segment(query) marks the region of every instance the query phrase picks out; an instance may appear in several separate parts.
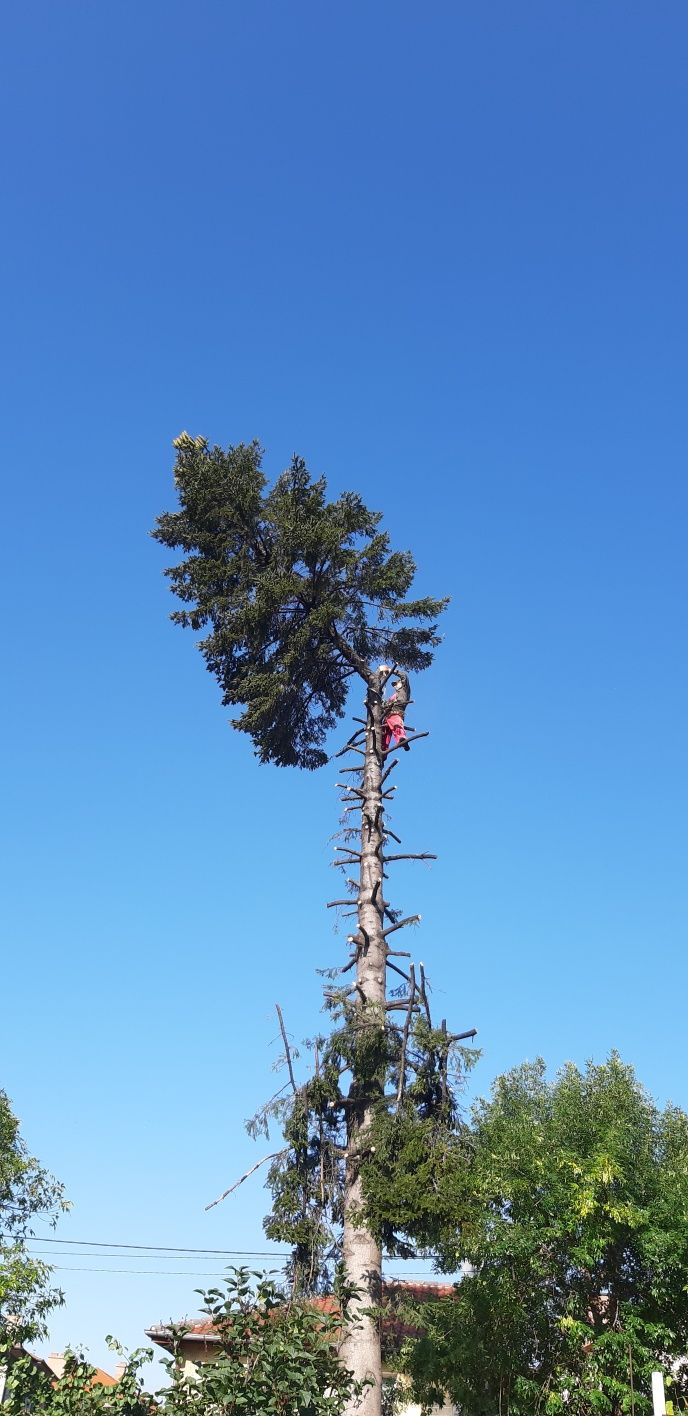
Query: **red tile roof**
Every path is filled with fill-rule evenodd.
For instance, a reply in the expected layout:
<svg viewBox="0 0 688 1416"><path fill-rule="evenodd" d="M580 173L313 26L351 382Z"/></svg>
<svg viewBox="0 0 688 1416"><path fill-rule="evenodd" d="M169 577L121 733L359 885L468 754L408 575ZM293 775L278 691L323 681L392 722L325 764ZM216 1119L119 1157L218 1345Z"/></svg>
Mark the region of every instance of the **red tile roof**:
<svg viewBox="0 0 688 1416"><path fill-rule="evenodd" d="M408 1299L418 1302L426 1302L435 1299L449 1300L455 1293L455 1285L448 1283L437 1283L430 1280L421 1282L397 1279L385 1281L383 1288L383 1298L386 1303L399 1302ZM201 1319L185 1323L184 1339L194 1341L206 1340L212 1345L216 1339L216 1330L211 1319ZM392 1315L383 1320L383 1331L389 1336L416 1336L421 1333L419 1329ZM310 1306L319 1311L332 1314L338 1312L338 1303L333 1294L310 1300ZM169 1326L163 1325L147 1329L145 1335L163 1347L169 1344L170 1332Z"/></svg>

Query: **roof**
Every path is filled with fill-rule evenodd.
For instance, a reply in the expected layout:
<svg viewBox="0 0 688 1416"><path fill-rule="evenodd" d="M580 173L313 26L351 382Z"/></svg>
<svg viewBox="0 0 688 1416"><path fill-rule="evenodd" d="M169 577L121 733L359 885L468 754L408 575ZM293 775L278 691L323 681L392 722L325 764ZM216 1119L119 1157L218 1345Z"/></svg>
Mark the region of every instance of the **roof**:
<svg viewBox="0 0 688 1416"><path fill-rule="evenodd" d="M64 1353L51 1353L43 1362L51 1375L59 1379L64 1372L65 1362ZM100 1386L111 1387L118 1385L118 1378L95 1366L91 1380L91 1386Z"/></svg>
<svg viewBox="0 0 688 1416"><path fill-rule="evenodd" d="M437 1283L430 1280L422 1282L403 1280L391 1280L383 1284L383 1301L385 1305L399 1303L405 1299L417 1302L427 1302L436 1299L447 1300L455 1295L455 1286L450 1283ZM212 1320L200 1319L184 1323L183 1341L213 1346L219 1339ZM393 1315L383 1319L383 1331L388 1336L416 1336L420 1334L420 1329ZM154 1325L146 1331L146 1336L160 1346L168 1349L171 1345L171 1325ZM338 1311L338 1300L332 1295L309 1299L309 1305L316 1311L333 1314Z"/></svg>

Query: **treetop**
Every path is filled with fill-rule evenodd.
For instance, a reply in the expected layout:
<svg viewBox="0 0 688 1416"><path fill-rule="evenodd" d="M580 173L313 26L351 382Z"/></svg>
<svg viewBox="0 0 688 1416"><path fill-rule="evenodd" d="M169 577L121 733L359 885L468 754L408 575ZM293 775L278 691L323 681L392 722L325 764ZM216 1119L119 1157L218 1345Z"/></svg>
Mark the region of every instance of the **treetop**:
<svg viewBox="0 0 688 1416"><path fill-rule="evenodd" d="M378 687L381 660L413 673L428 668L439 640L436 621L448 602L442 598L407 599L417 569L411 552L393 550L379 513L369 510L358 493L346 492L328 502L325 478L312 478L303 459L296 455L271 488L262 469L262 450L257 441L223 448L183 432L174 442L176 460L174 474L180 509L158 516L152 536L163 545L184 551L182 561L164 571L183 606L170 617L181 626L208 631L198 644L209 671L219 680L223 704L244 709L231 725L250 734L260 761L315 768L328 761L323 745L330 730L344 714L349 677L359 675L369 687Z"/></svg>

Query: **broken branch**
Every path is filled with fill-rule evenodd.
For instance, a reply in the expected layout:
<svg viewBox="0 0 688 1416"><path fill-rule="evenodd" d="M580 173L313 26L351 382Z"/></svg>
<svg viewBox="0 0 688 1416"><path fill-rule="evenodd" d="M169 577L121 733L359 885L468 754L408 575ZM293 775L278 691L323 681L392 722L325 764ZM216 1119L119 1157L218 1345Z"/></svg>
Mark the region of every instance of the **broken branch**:
<svg viewBox="0 0 688 1416"><path fill-rule="evenodd" d="M206 1211L220 1203L242 1184L257 1170L264 1164L269 1161L287 1154L288 1148L283 1149L269 1154L264 1157L244 1173L237 1181L222 1193L219 1197L209 1204L204 1207Z"/></svg>
<svg viewBox="0 0 688 1416"><path fill-rule="evenodd" d="M285 1054L288 1070L290 1080L294 1094L297 1092L297 1088L294 1075L290 1050L283 1018L282 1009L277 1002L276 1007L282 1037L285 1049Z"/></svg>

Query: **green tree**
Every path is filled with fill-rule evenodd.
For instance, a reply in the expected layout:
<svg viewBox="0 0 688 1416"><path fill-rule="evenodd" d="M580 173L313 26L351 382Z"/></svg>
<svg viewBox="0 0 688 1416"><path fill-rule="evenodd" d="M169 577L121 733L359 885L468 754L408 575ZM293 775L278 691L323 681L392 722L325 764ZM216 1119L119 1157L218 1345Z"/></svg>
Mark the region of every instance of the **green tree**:
<svg viewBox="0 0 688 1416"><path fill-rule="evenodd" d="M335 1301L314 1306L312 1302L287 1297L271 1276L240 1269L230 1270L223 1286L204 1291L202 1311L212 1323L215 1341L213 1359L199 1363L195 1372L188 1369L183 1351L184 1326L172 1329L173 1356L166 1364L171 1384L158 1394L166 1416L214 1416L251 1416L251 1412L272 1416L338 1416L346 1402L357 1394L358 1388L339 1358L339 1349L347 1324L346 1311Z"/></svg>
<svg viewBox="0 0 688 1416"><path fill-rule="evenodd" d="M379 517L352 491L328 502L324 479L313 480L300 457L268 488L257 443L223 449L183 433L176 441L175 480L180 508L159 517L153 534L162 545L183 551L183 559L165 572L183 605L171 618L203 634L198 647L221 687L224 704L244 708L232 725L250 735L260 761L314 768L327 763L326 738L345 711L349 681L357 678L364 690L364 715L339 756L348 755L337 863L345 877L345 897L332 903L355 917L346 963L330 971L326 999L333 1018L330 1035L315 1040L313 1075L297 1084L284 1031L290 1083L256 1118L256 1130L278 1118L287 1144L272 1159L268 1180L274 1198L266 1233L293 1245L295 1289L318 1287L328 1255L342 1255L344 1282L357 1318L344 1333L343 1358L362 1390L361 1416L379 1416L381 1395L380 1321L382 1251L409 1252L409 1244L426 1242L450 1168L463 1164L463 1137L453 1088L467 1060L460 1036L432 1023L425 974L395 960L396 931L419 920L394 908L387 897L387 879L397 860L426 858L427 853L398 852L387 816L397 749L383 742L383 699L390 668L414 673L429 666L439 640L436 624L445 600L408 598L416 568L410 552L393 550Z"/></svg>
<svg viewBox="0 0 688 1416"><path fill-rule="evenodd" d="M67 1352L63 1373L56 1379L27 1354L0 1345L0 1365L8 1368L2 1409L5 1416L25 1416L27 1410L37 1416L149 1416L158 1411L164 1416L322 1416L338 1416L345 1402L356 1395L358 1388L338 1356L347 1321L346 1305L334 1300L315 1306L311 1302L288 1298L270 1276L232 1268L222 1286L202 1291L202 1312L212 1321L215 1341L213 1357L190 1368L184 1352L184 1325L168 1329L172 1354L166 1365L169 1383L152 1397L143 1388L143 1369L153 1356L151 1349L141 1348L127 1356L111 1336L107 1345L126 1359L121 1377L115 1385L102 1385L95 1369L79 1353Z"/></svg>
<svg viewBox="0 0 688 1416"><path fill-rule="evenodd" d="M527 1064L497 1079L491 1100L476 1105L473 1131L474 1159L465 1192L455 1198L462 1225L443 1239L443 1261L447 1271L469 1265L453 1302L428 1305L422 1310L426 1339L406 1354L421 1398L427 1402L440 1390L448 1390L466 1416L524 1416L539 1411L618 1416L623 1412L650 1413L650 1373L661 1368L673 1382L672 1359L688 1352L688 1116L673 1106L660 1111L617 1055L601 1066L566 1066L553 1082L546 1081L544 1063ZM686 1372L679 1372L677 1394L686 1387Z"/></svg>
<svg viewBox="0 0 688 1416"><path fill-rule="evenodd" d="M66 1352L63 1373L57 1378L38 1365L29 1353L0 1345L0 1364L4 1364L7 1371L2 1416L26 1416L27 1411L36 1416L151 1416L156 1408L152 1399L143 1389L142 1368L152 1357L151 1349L140 1349L126 1357L123 1373L115 1385L104 1385L99 1381L97 1371L82 1355L72 1351ZM124 1357L123 1349L112 1338L108 1338L108 1345Z"/></svg>
<svg viewBox="0 0 688 1416"><path fill-rule="evenodd" d="M51 1308L62 1301L61 1292L51 1286L51 1267L30 1254L28 1242L34 1233L33 1225L37 1219L48 1220L54 1224L60 1213L68 1208L63 1188L30 1153L20 1134L19 1125L6 1094L0 1090L0 1325L26 1337L41 1335L45 1330L45 1318Z"/></svg>

